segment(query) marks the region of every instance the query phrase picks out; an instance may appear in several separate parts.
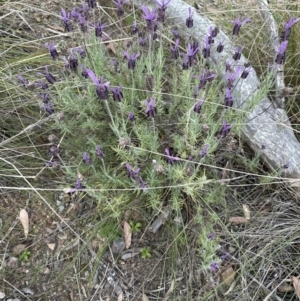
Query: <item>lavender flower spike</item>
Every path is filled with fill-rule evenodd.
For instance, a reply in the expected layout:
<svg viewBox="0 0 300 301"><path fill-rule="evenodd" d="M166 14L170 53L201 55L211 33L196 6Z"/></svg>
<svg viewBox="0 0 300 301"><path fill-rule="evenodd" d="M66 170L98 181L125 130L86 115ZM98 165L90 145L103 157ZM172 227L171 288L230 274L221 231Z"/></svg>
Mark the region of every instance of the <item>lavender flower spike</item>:
<svg viewBox="0 0 300 301"><path fill-rule="evenodd" d="M194 49L191 45L190 43L188 44L187 55L189 59L189 66L193 66L194 60L194 59L196 55L199 50L199 47L197 47Z"/></svg>
<svg viewBox="0 0 300 301"><path fill-rule="evenodd" d="M101 24L99 20L94 26L95 28L95 36L98 37L102 37L102 33L103 29L106 25L106 23L102 24Z"/></svg>
<svg viewBox="0 0 300 301"><path fill-rule="evenodd" d="M170 152L168 148L165 148L165 152L167 155L167 161L169 164L173 164L175 162L180 161L180 158L179 157L175 157L170 155Z"/></svg>
<svg viewBox="0 0 300 301"><path fill-rule="evenodd" d="M155 101L151 96L149 100L150 101L145 100L146 109L145 113L146 113L148 117L154 118L157 113L157 110L155 106Z"/></svg>
<svg viewBox="0 0 300 301"><path fill-rule="evenodd" d="M203 157L205 157L207 154L209 146L209 144L206 144L200 152L200 156Z"/></svg>
<svg viewBox="0 0 300 301"><path fill-rule="evenodd" d="M280 41L282 42L288 40L290 36L291 32L291 30L292 26L300 21L300 18L295 19L292 17L291 17L288 22L285 23L284 28L280 36Z"/></svg>
<svg viewBox="0 0 300 301"><path fill-rule="evenodd" d="M157 18L155 9L154 8L151 12L146 6L142 5L141 8L144 13L144 19L146 20L147 24L147 31L151 33L153 33L156 29L156 20Z"/></svg>
<svg viewBox="0 0 300 301"><path fill-rule="evenodd" d="M56 82L56 78L50 73L49 74L48 67L46 67L46 72L45 77L49 83L54 84Z"/></svg>
<svg viewBox="0 0 300 301"><path fill-rule="evenodd" d="M88 164L91 165L92 165L92 161L90 157L87 152L84 152L83 155L83 161Z"/></svg>
<svg viewBox="0 0 300 301"><path fill-rule="evenodd" d="M233 98L231 94L231 90L227 87L226 88L225 97L224 104L226 108L232 107L233 103Z"/></svg>
<svg viewBox="0 0 300 301"><path fill-rule="evenodd" d="M140 168L138 168L134 170L131 167L127 162L126 167L128 171L128 177L135 180L137 177L140 170Z"/></svg>
<svg viewBox="0 0 300 301"><path fill-rule="evenodd" d="M243 25L248 22L250 22L250 17L248 17L243 20L241 20L240 15L236 20L230 21L230 22L234 24L233 33L233 35L239 35L240 30L242 25Z"/></svg>
<svg viewBox="0 0 300 301"><path fill-rule="evenodd" d="M202 51L204 58L206 58L210 57L210 50L211 46L209 37L206 37L205 40L205 46Z"/></svg>
<svg viewBox="0 0 300 301"><path fill-rule="evenodd" d="M224 139L230 131L232 127L232 125L226 123L226 121L223 121L223 125L221 131L220 130L220 134Z"/></svg>
<svg viewBox="0 0 300 301"><path fill-rule="evenodd" d="M88 7L93 9L94 8L96 7L96 0L87 0Z"/></svg>
<svg viewBox="0 0 300 301"><path fill-rule="evenodd" d="M179 43L179 39L176 39L174 46L172 46L170 47L172 54L172 56L174 60L178 59L179 55L179 47L178 49Z"/></svg>
<svg viewBox="0 0 300 301"><path fill-rule="evenodd" d="M67 13L62 7L61 9L61 13L62 19L64 23L65 27L65 30L68 32L72 31L73 28L71 22L70 17L70 13Z"/></svg>
<svg viewBox="0 0 300 301"><path fill-rule="evenodd" d="M18 79L23 85L25 87L28 85L29 81L25 79L24 79L22 75L18 74L17 79L18 77Z"/></svg>
<svg viewBox="0 0 300 301"><path fill-rule="evenodd" d="M135 116L133 112L129 112L128 117L129 120L131 121L135 121Z"/></svg>
<svg viewBox="0 0 300 301"><path fill-rule="evenodd" d="M53 40L52 42L45 44L45 48L46 47L48 48L53 59L57 59L59 56L59 55L56 49Z"/></svg>
<svg viewBox="0 0 300 301"><path fill-rule="evenodd" d="M98 158L103 159L105 156L102 150L101 151L101 146L100 145L96 145L96 154Z"/></svg>
<svg viewBox="0 0 300 301"><path fill-rule="evenodd" d="M161 2L156 0L153 1L159 6L158 11L158 21L162 22L162 24L165 20L165 11L167 7L167 5L172 1L170 0L161 0Z"/></svg>
<svg viewBox="0 0 300 301"><path fill-rule="evenodd" d="M86 71L89 77L92 79L96 86L96 91L97 95L100 100L107 100L108 98L108 89L110 82L105 82L104 84L104 78L102 75L99 80L95 75L93 71L89 69L86 70Z"/></svg>
<svg viewBox="0 0 300 301"><path fill-rule="evenodd" d="M116 88L110 88L111 93L112 91L113 96L113 100L118 102L122 102L121 101L123 97L122 88L124 87L120 86Z"/></svg>
<svg viewBox="0 0 300 301"><path fill-rule="evenodd" d="M129 1L130 0L116 0L118 1L113 1L114 5L115 3L118 8L117 15L120 16L124 15L124 12L123 5Z"/></svg>
<svg viewBox="0 0 300 301"><path fill-rule="evenodd" d="M193 26L193 17L192 19L193 13L194 13L190 7L188 8L189 14L189 15L187 19L186 20L186 24L187 28L192 28Z"/></svg>
<svg viewBox="0 0 300 301"><path fill-rule="evenodd" d="M287 40L285 41L280 44L277 56L275 60L275 63L279 64L283 64L283 63L285 59L285 52L288 42Z"/></svg>
<svg viewBox="0 0 300 301"><path fill-rule="evenodd" d="M205 97L201 98L202 99L198 100L194 107L194 109L193 109L195 113L199 114L201 110L202 106L202 103L203 105L205 99L203 98Z"/></svg>
<svg viewBox="0 0 300 301"><path fill-rule="evenodd" d="M240 59L241 57L241 53L244 48L244 46L240 47L242 48L236 47L236 51L233 56L233 59L236 61Z"/></svg>
<svg viewBox="0 0 300 301"><path fill-rule="evenodd" d="M127 53L129 52L123 51L124 55L128 60L128 69L133 70L134 70L136 63L137 58L141 55L139 53L135 54L131 54Z"/></svg>

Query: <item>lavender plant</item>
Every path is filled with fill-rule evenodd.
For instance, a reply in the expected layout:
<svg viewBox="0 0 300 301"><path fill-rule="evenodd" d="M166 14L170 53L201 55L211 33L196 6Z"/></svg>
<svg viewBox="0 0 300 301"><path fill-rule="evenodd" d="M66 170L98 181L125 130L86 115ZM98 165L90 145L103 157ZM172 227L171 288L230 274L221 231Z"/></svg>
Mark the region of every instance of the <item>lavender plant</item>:
<svg viewBox="0 0 300 301"><path fill-rule="evenodd" d="M47 72L42 74L50 85L36 79L41 101L40 107L45 115L54 116L55 128L59 128L63 139L61 145L62 151L54 144L50 148L53 160L45 160L47 168L57 167L57 160L63 161L65 177L71 187L68 194L79 192L88 194L96 200L99 211L115 220L121 220L126 210L133 205L156 216L164 207L169 207L173 215L180 214L185 206L195 206L194 220L197 225L205 223L206 227L200 230L198 242L202 249L203 270L215 272L220 262L217 240L208 234L213 232L218 219L214 213L215 207L224 201L224 189L215 189L219 184L208 183L216 174L208 167L216 165L214 152L220 152L223 145L233 138L236 120L240 120L246 113L233 110L234 97L232 91L239 80L247 80L247 69L230 65L225 61L220 61L219 70L209 70L206 63L212 51L222 52L225 42L215 45L214 40L218 31L212 27L201 41L183 41L178 34L174 35L174 29L161 26L162 33L160 39L167 35L168 40L158 41L156 34L158 22L164 22L168 1L157 2L157 9L150 10L144 6L140 8L144 19L137 21L130 32L123 30L133 41L128 47L123 40L107 34L113 26L108 20L90 21L87 11L61 9L62 21L66 32L72 33L77 24L83 34L81 40L76 40L76 47L69 50L64 62L53 67L45 66ZM46 45L55 62L62 61L54 41ZM126 1L114 1L119 17L126 17ZM239 35L241 26L249 22L249 17L241 21L239 17L234 23L233 35ZM287 40L284 40L275 63L282 64ZM188 10L186 23L187 30L193 26L193 10ZM138 32L149 36L149 43L141 43L140 36L132 35ZM216 80L219 72L226 70L226 80L222 82ZM238 48L233 58L238 61L244 47ZM29 82L20 74L17 79L26 87ZM88 7L94 9L94 2L89 0ZM210 219L204 216L207 211L211 212Z"/></svg>

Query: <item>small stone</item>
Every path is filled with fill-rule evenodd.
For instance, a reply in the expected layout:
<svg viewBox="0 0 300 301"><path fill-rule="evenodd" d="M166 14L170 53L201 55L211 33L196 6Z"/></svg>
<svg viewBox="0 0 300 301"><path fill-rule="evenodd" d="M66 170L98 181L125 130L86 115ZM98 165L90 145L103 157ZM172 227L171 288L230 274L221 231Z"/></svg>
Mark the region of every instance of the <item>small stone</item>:
<svg viewBox="0 0 300 301"><path fill-rule="evenodd" d="M0 292L0 298L1 300L5 298L5 294L2 292Z"/></svg>

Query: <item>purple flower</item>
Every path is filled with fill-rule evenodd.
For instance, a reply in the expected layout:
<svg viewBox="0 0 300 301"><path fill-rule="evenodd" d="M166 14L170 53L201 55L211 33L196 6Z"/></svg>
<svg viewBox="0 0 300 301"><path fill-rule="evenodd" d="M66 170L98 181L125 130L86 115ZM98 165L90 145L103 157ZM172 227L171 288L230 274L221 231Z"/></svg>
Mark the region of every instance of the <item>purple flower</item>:
<svg viewBox="0 0 300 301"><path fill-rule="evenodd" d="M102 37L102 33L103 29L106 25L106 23L102 24L101 24L99 20L94 26L95 30L95 36L98 37Z"/></svg>
<svg viewBox="0 0 300 301"><path fill-rule="evenodd" d="M288 169L290 166L290 162L288 161L287 163L283 165L283 169Z"/></svg>
<svg viewBox="0 0 300 301"><path fill-rule="evenodd" d="M199 50L199 47L193 48L195 47L192 47L190 43L188 45L187 54L189 61L189 66L193 66L194 60L196 55Z"/></svg>
<svg viewBox="0 0 300 301"><path fill-rule="evenodd" d="M92 165L92 161L90 157L87 152L84 152L83 155L83 161L88 164L91 165Z"/></svg>
<svg viewBox="0 0 300 301"><path fill-rule="evenodd" d="M85 66L81 65L80 66L81 70L82 70L81 74L84 78L88 78L89 76L87 70L88 70Z"/></svg>
<svg viewBox="0 0 300 301"><path fill-rule="evenodd" d="M69 190L68 194L72 194L76 191L85 189L85 188L84 184L83 186L80 179L77 179L75 187Z"/></svg>
<svg viewBox="0 0 300 301"><path fill-rule="evenodd" d="M132 179L136 180L139 172L140 170L140 168L136 168L134 171L128 163L127 162L126 166L128 173L128 177Z"/></svg>
<svg viewBox="0 0 300 301"><path fill-rule="evenodd" d="M79 8L78 7L74 7L71 11L71 13L70 13L74 20L77 21L79 17L80 13L78 11Z"/></svg>
<svg viewBox="0 0 300 301"><path fill-rule="evenodd" d="M87 0L88 7L93 9L94 8L96 7L96 0Z"/></svg>
<svg viewBox="0 0 300 301"><path fill-rule="evenodd" d="M133 70L134 70L136 63L137 57L138 59L140 55L139 53L135 54L129 54L128 52L124 51L123 50L124 55L128 60L128 69Z"/></svg>
<svg viewBox="0 0 300 301"><path fill-rule="evenodd" d="M179 39L176 39L174 46L172 46L170 47L172 54L174 60L177 60L179 56L179 51L178 47L179 43Z"/></svg>
<svg viewBox="0 0 300 301"><path fill-rule="evenodd" d="M193 18L193 13L194 13L190 7L188 9L189 15L187 19L186 20L186 24L187 28L192 28L193 26L193 20L192 16Z"/></svg>
<svg viewBox="0 0 300 301"><path fill-rule="evenodd" d="M246 79L248 77L250 70L250 68L244 68L243 73L242 71L241 77L242 79Z"/></svg>
<svg viewBox="0 0 300 301"><path fill-rule="evenodd" d="M133 112L129 112L128 117L129 120L131 121L135 121L135 116Z"/></svg>
<svg viewBox="0 0 300 301"><path fill-rule="evenodd" d="M111 93L112 91L113 96L113 100L118 102L122 102L121 101L123 97L122 88L122 86L120 86L116 88L110 88Z"/></svg>
<svg viewBox="0 0 300 301"><path fill-rule="evenodd" d="M59 56L59 55L56 49L53 41L48 44L45 44L45 47L49 49L50 53L50 55L51 55L53 59L57 59Z"/></svg>
<svg viewBox="0 0 300 301"><path fill-rule="evenodd" d="M139 42L140 46L145 47L146 46L147 38L139 37Z"/></svg>
<svg viewBox="0 0 300 301"><path fill-rule="evenodd" d="M235 70L234 72L227 71L225 77L227 82L226 83L226 87L231 88L233 87L235 79L236 79L239 72L240 72L241 68L239 65Z"/></svg>
<svg viewBox="0 0 300 301"><path fill-rule="evenodd" d="M100 145L96 145L96 154L98 158L103 159L105 156L102 150L101 151L101 146Z"/></svg>
<svg viewBox="0 0 300 301"><path fill-rule="evenodd" d="M182 67L183 70L188 70L190 65L189 64L189 56L187 54L183 54Z"/></svg>
<svg viewBox="0 0 300 301"><path fill-rule="evenodd" d="M58 166L58 162L55 160L51 161L46 161L45 164L46 167L53 167L54 168Z"/></svg>
<svg viewBox="0 0 300 301"><path fill-rule="evenodd" d="M140 175L138 179L139 180L140 188L141 188L145 191L147 188L147 183L144 181L143 180Z"/></svg>
<svg viewBox="0 0 300 301"><path fill-rule="evenodd" d="M84 48L82 47L76 47L75 49L77 52L81 57L81 58L85 58L86 56L86 52Z"/></svg>
<svg viewBox="0 0 300 301"><path fill-rule="evenodd" d="M222 261L223 259L223 261L228 258L229 254L230 253L225 252L227 253L224 254L220 257Z"/></svg>
<svg viewBox="0 0 300 301"><path fill-rule="evenodd" d="M54 84L56 82L56 78L50 73L49 74L48 68L46 65L46 72L45 77L49 83Z"/></svg>
<svg viewBox="0 0 300 301"><path fill-rule="evenodd" d="M210 52L211 44L209 42L209 37L206 37L205 40L205 45L202 51L204 58L206 58L210 57Z"/></svg>
<svg viewBox="0 0 300 301"><path fill-rule="evenodd" d="M240 33L241 26L250 21L250 17L248 17L243 20L241 20L240 16L235 20L229 21L234 24L233 33L231 34L235 35L239 35L239 31Z"/></svg>
<svg viewBox="0 0 300 301"><path fill-rule="evenodd" d="M41 93L39 94L42 99L43 99L43 103L46 104L50 101L50 97L48 93Z"/></svg>
<svg viewBox="0 0 300 301"><path fill-rule="evenodd" d="M68 65L71 70L75 72L77 72L78 63L78 59L77 58L74 54L72 49L70 49L69 65L68 63Z"/></svg>
<svg viewBox="0 0 300 301"><path fill-rule="evenodd" d="M236 51L233 56L233 59L236 61L240 59L241 57L241 53L244 48L244 46L240 47L242 48L236 47Z"/></svg>
<svg viewBox="0 0 300 301"><path fill-rule="evenodd" d="M29 82L28 80L24 79L22 75L18 74L17 79L18 77L18 80L22 83L24 87L28 87L27 86Z"/></svg>
<svg viewBox="0 0 300 301"><path fill-rule="evenodd" d="M165 148L165 152L167 155L167 163L169 164L173 164L175 162L180 161L180 158L179 157L175 157L170 155L170 152L168 148Z"/></svg>
<svg viewBox="0 0 300 301"><path fill-rule="evenodd" d="M38 87L39 87L44 90L48 89L49 86L48 85L45 81L41 80L40 80L36 82L35 81L35 86Z"/></svg>
<svg viewBox="0 0 300 301"><path fill-rule="evenodd" d="M205 70L204 68L200 77L199 86L200 89L205 89L207 82L209 82L213 81L213 78L214 80L216 74L213 72L207 72L206 68Z"/></svg>
<svg viewBox="0 0 300 301"><path fill-rule="evenodd" d="M232 125L226 123L226 121L223 121L223 125L220 131L220 133L221 137L225 138L230 131L232 127Z"/></svg>
<svg viewBox="0 0 300 301"><path fill-rule="evenodd" d="M132 26L132 34L135 34L139 32L139 28L138 28L135 20L134 19Z"/></svg>
<svg viewBox="0 0 300 301"><path fill-rule="evenodd" d="M288 41L286 40L280 44L277 56L275 60L275 63L279 64L283 64L283 63L285 59L285 52L287 47Z"/></svg>
<svg viewBox="0 0 300 301"><path fill-rule="evenodd" d="M108 89L110 82L104 82L104 76L101 76L100 79L97 78L92 70L88 69L87 68L87 73L90 78L92 79L96 86L96 91L97 95L100 100L107 100L109 96L108 95Z"/></svg>
<svg viewBox="0 0 300 301"><path fill-rule="evenodd" d="M84 16L80 14L78 14L78 21L80 28L83 33L86 33L87 31L87 24L85 16Z"/></svg>
<svg viewBox="0 0 300 301"><path fill-rule="evenodd" d="M225 97L224 102L225 107L227 108L232 107L233 103L233 97L232 97L230 88L226 87Z"/></svg>
<svg viewBox="0 0 300 301"><path fill-rule="evenodd" d="M145 100L144 102L146 106L146 109L145 113L146 113L148 117L154 118L157 113L157 110L155 106L155 100L151 97L150 96L149 101Z"/></svg>
<svg viewBox="0 0 300 301"><path fill-rule="evenodd" d="M284 28L280 36L280 42L283 42L289 39L291 32L291 30L292 26L300 21L300 18L295 19L292 17L291 17L288 22L285 23Z"/></svg>
<svg viewBox="0 0 300 301"><path fill-rule="evenodd" d="M206 144L200 152L200 156L203 157L205 157L207 154L209 146L209 144Z"/></svg>
<svg viewBox="0 0 300 301"><path fill-rule="evenodd" d="M179 34L178 30L174 29L171 29L171 33L174 35L175 39L178 39L179 38Z"/></svg>
<svg viewBox="0 0 300 301"><path fill-rule="evenodd" d="M88 19L88 15L89 7L87 3L82 3L82 12L86 20Z"/></svg>
<svg viewBox="0 0 300 301"><path fill-rule="evenodd" d="M48 102L46 103L45 103L40 107L43 109L50 115L54 113L53 104L54 103Z"/></svg>
<svg viewBox="0 0 300 301"><path fill-rule="evenodd" d="M49 150L51 154L55 157L58 157L59 155L60 150L59 149L57 146L53 145L52 145Z"/></svg>
<svg viewBox="0 0 300 301"><path fill-rule="evenodd" d="M216 236L216 233L214 232L208 234L208 239L210 240L214 240Z"/></svg>
<svg viewBox="0 0 300 301"><path fill-rule="evenodd" d="M70 17L70 13L67 13L62 7L61 9L61 13L62 19L64 23L65 27L65 31L69 32L72 31L73 28L71 22Z"/></svg>
<svg viewBox="0 0 300 301"><path fill-rule="evenodd" d="M159 6L158 11L158 21L162 22L162 24L165 20L165 11L167 7L167 5L172 1L170 0L163 0L159 1L155 0L153 1Z"/></svg>
<svg viewBox="0 0 300 301"><path fill-rule="evenodd" d="M146 20L147 26L147 30L150 34L151 33L155 32L157 27L156 20L157 16L156 15L156 11L154 8L151 12L146 6L142 5L141 8L144 13L144 19Z"/></svg>
<svg viewBox="0 0 300 301"><path fill-rule="evenodd" d="M224 47L223 42L219 42L219 43L216 50L217 50L218 53L221 53L224 49Z"/></svg>
<svg viewBox="0 0 300 301"><path fill-rule="evenodd" d="M212 262L210 266L210 270L213 272L215 272L219 269L219 265L215 262Z"/></svg>
<svg viewBox="0 0 300 301"><path fill-rule="evenodd" d="M114 1L112 2L116 4L118 8L117 15L120 16L124 15L124 12L123 5L129 1L130 0L116 0L118 1Z"/></svg>
<svg viewBox="0 0 300 301"><path fill-rule="evenodd" d="M211 27L209 29L208 42L209 44L213 44L214 43L214 39L212 38L216 37L217 33L217 31Z"/></svg>
<svg viewBox="0 0 300 301"><path fill-rule="evenodd" d="M204 97L199 100L197 102L194 106L194 109L193 109L195 113L199 114L201 110L202 106L203 102L204 104L205 99Z"/></svg>

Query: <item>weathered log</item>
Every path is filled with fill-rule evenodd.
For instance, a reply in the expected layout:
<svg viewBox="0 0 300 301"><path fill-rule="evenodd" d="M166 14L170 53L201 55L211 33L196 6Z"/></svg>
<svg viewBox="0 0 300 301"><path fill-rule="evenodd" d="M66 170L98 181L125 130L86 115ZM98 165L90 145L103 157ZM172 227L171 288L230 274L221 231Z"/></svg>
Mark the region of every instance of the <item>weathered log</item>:
<svg viewBox="0 0 300 301"><path fill-rule="evenodd" d="M234 107L240 109L247 108L255 96L260 98L246 115L245 121L245 125L241 130L241 135L252 148L255 152L260 154L262 158L270 168L284 172L284 176L300 178L300 145L295 136L286 112L282 108L278 108L277 104L271 102L267 96L267 91L263 91L260 82L254 69L250 66L250 71L248 77L234 87L233 95L235 96ZM207 17L183 1L179 0L172 0L168 5L166 11L166 21L167 26L174 25L180 30L180 35L186 38L192 37L197 40L203 45L210 27L214 28L216 25ZM221 29L218 34L214 39L217 46L219 42L224 42L224 50L221 54L213 50L211 52L211 56L207 61L213 68L219 66L220 63L225 65L226 60L236 66L236 62L232 59L236 47L230 38ZM186 20L188 16L188 8L193 9L193 28L186 28ZM131 1L138 6L145 5L152 8L154 7L154 1L136 0ZM237 64L242 65L247 62L246 58L242 55ZM225 78L225 69L222 75ZM245 27L250 25L248 23ZM283 166L288 167L284 169Z"/></svg>

